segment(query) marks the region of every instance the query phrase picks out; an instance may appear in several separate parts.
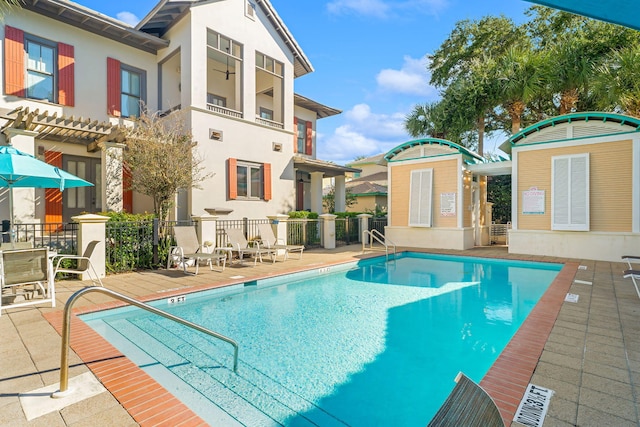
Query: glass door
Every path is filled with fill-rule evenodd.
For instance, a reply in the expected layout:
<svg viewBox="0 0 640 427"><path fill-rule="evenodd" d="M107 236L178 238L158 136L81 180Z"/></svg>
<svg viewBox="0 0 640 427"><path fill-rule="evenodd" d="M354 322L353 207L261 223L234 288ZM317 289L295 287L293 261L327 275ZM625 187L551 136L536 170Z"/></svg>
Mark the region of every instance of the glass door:
<svg viewBox="0 0 640 427"><path fill-rule="evenodd" d="M102 202L102 185L101 160L98 158L92 158L67 155L63 155L63 169L68 172L94 184L92 187L88 187L68 188L63 191L63 221L69 222L71 217L86 213L94 213L103 211Z"/></svg>

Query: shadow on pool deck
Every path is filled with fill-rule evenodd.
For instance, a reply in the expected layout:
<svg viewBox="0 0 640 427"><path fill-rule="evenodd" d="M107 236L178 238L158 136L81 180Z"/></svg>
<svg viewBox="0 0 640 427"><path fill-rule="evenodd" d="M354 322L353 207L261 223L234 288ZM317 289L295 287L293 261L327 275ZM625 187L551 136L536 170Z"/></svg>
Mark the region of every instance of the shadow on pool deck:
<svg viewBox="0 0 640 427"><path fill-rule="evenodd" d="M640 303L630 281L622 279L623 263L581 261L588 269L568 272L562 280L569 292L580 295L577 303L557 301L565 295L561 293L549 298L560 308L549 335L538 337L544 347L539 356L533 359L534 370L528 381L555 391L544 426L635 426L639 424L640 383ZM122 399L129 407L128 412L112 393L104 393L27 422L17 395L59 382L60 336L46 318L59 319L64 303L72 293L90 283L75 281L57 282L57 308L33 307L3 311L0 322L2 372L0 376L0 426L33 425L62 426L96 425L105 426L158 425L163 419L167 425L203 425L199 419L168 407L167 400L145 400L144 390L158 388L127 378L134 385ZM359 259L361 247L355 245L334 250L306 250L303 259L248 267L233 266L221 274L203 269L198 276L188 276L178 271L151 271L109 276L104 280L105 286L134 298L150 299L252 279ZM514 350L515 359L506 358L499 375L491 379L490 387L499 387L504 401L511 404L520 400L523 390L518 390L509 379L532 352L526 346L526 337ZM506 248L491 247L460 251L431 251L450 254L544 261L569 261L547 257L519 256L508 254ZM89 310L97 305L114 305L105 295L91 294L76 304L83 310ZM72 351L70 355L70 377L89 371L87 365ZM540 317L532 320L529 333L536 337L537 324L549 316L543 306ZM114 357L121 360L119 353L110 354L97 352L91 355L91 360ZM82 351L102 349L98 342L89 342ZM127 383L120 380L116 387L127 390ZM80 328L76 328L72 343L77 341ZM573 278L593 284L573 283Z"/></svg>

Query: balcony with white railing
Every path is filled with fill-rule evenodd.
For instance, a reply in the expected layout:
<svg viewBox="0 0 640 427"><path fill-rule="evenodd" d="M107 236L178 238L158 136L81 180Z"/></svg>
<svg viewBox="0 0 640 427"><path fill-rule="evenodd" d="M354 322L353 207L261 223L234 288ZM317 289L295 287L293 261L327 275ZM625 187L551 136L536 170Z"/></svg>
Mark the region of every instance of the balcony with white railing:
<svg viewBox="0 0 640 427"><path fill-rule="evenodd" d="M284 125L283 123L272 120L267 119L262 117L258 115L256 115L256 123L260 124L261 125L267 126L279 129L284 129Z"/></svg>
<svg viewBox="0 0 640 427"><path fill-rule="evenodd" d="M215 113L236 118L243 118L243 112L224 107L214 104L207 103L207 110L211 111Z"/></svg>

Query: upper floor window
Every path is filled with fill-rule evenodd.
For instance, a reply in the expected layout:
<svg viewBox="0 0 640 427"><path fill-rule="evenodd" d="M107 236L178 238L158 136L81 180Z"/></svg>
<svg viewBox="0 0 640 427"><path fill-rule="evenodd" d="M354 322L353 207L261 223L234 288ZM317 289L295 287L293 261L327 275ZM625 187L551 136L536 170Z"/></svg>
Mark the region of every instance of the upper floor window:
<svg viewBox="0 0 640 427"><path fill-rule="evenodd" d="M226 107L226 98L211 93L207 93L207 103L210 104L222 107Z"/></svg>
<svg viewBox="0 0 640 427"><path fill-rule="evenodd" d="M268 56L258 52L256 52L256 67L267 71L273 74L277 75L281 77L283 76L283 63L276 60Z"/></svg>
<svg viewBox="0 0 640 427"><path fill-rule="evenodd" d="M263 119L269 120L273 120L273 111L269 109L263 108L265 107L260 107L260 117Z"/></svg>
<svg viewBox="0 0 640 427"><path fill-rule="evenodd" d="M41 99L45 99L51 102L55 102L55 86L56 76L55 72L56 68L56 46L39 41L27 39L26 43L27 61L26 72L27 76L26 91L27 98Z"/></svg>
<svg viewBox="0 0 640 427"><path fill-rule="evenodd" d="M121 95L122 117L139 117L142 99L142 86L143 74L132 69L121 67Z"/></svg>
<svg viewBox="0 0 640 427"><path fill-rule="evenodd" d="M305 153L306 145L306 121L299 119L297 121L297 148L296 152L301 153Z"/></svg>
<svg viewBox="0 0 640 427"><path fill-rule="evenodd" d="M251 19L255 19L256 7L256 6L254 2L250 0L246 0L245 9L245 15Z"/></svg>
<svg viewBox="0 0 640 427"><path fill-rule="evenodd" d="M210 47L227 54L234 58L238 59L242 59L242 45L234 40L224 36L214 31L210 30L207 33L207 45Z"/></svg>

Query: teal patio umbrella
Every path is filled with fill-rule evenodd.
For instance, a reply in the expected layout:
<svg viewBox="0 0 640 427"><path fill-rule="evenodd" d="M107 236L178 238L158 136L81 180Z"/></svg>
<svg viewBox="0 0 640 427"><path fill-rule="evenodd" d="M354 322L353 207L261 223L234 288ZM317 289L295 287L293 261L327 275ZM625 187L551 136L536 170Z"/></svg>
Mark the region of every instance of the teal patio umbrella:
<svg viewBox="0 0 640 427"><path fill-rule="evenodd" d="M9 188L9 198L10 220L11 228L14 223L13 200L13 188L19 187L24 188L58 188L61 192L66 188L92 186L93 184L65 171L44 162L27 153L22 152L11 146L0 146L0 187ZM10 237L12 244L14 238L13 233L10 232Z"/></svg>

